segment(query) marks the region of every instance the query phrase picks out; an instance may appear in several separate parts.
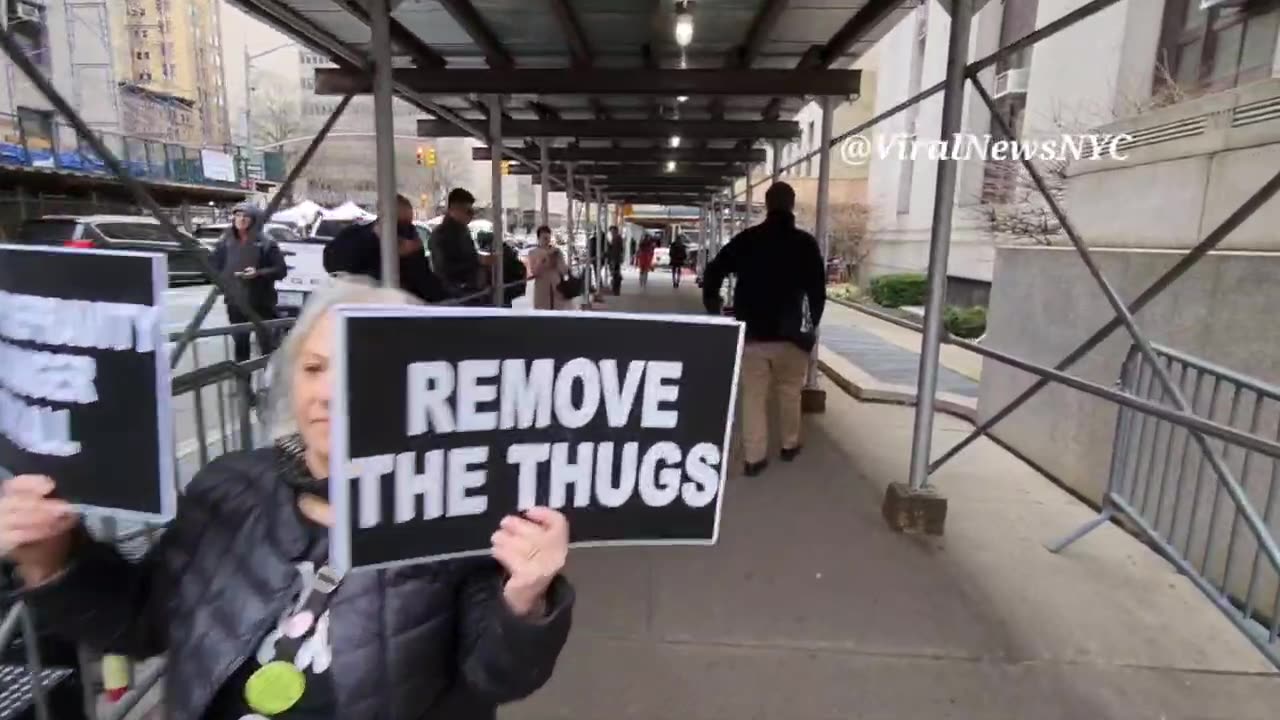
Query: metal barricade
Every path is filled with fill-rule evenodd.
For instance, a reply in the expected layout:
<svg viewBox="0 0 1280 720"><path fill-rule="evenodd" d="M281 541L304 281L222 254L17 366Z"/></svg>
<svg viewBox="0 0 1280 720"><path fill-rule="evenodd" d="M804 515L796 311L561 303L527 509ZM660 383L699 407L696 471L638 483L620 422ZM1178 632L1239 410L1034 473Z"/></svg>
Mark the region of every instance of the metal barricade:
<svg viewBox="0 0 1280 720"><path fill-rule="evenodd" d="M1049 548L1056 553L1113 518L1145 540L1193 583L1275 665L1280 668L1280 564L1275 542L1280 522L1280 458L1221 439L1208 439L1209 455L1204 453L1187 427L1123 406L1117 416L1108 484L1099 516ZM1280 388L1162 346L1153 346L1161 363L1200 417L1258 437L1280 438ZM1121 392L1158 403L1169 403L1153 369L1134 346L1127 355L1118 384ZM1261 529L1247 518L1261 518ZM1211 461L1214 453L1224 461L1220 464Z"/></svg>

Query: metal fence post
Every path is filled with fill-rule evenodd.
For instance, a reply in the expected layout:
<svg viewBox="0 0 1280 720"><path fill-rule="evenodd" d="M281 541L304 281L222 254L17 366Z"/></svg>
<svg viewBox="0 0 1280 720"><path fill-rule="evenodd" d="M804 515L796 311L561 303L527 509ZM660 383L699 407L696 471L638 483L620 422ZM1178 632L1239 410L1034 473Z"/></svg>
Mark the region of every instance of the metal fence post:
<svg viewBox="0 0 1280 720"><path fill-rule="evenodd" d="M236 377L236 383L238 399L238 416L240 427L241 450L251 450L254 446L252 420L252 409L250 405L250 399L252 395L251 374L237 372Z"/></svg>

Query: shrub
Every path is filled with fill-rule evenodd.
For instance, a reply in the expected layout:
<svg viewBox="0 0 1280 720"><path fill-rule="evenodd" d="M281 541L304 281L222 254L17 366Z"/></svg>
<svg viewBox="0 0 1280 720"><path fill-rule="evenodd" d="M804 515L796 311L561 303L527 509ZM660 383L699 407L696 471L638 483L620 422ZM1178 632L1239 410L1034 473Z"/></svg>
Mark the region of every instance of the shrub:
<svg viewBox="0 0 1280 720"><path fill-rule="evenodd" d="M981 337L985 333L986 325L986 309L979 306L964 308L952 306L946 309L944 313L944 324L948 332L954 336L966 339L973 339Z"/></svg>
<svg viewBox="0 0 1280 720"><path fill-rule="evenodd" d="M870 293L873 300L878 304L884 307L895 308L906 306L919 306L924 304L927 291L927 281L925 275L917 273L901 273L880 276L872 280L870 287Z"/></svg>
<svg viewBox="0 0 1280 720"><path fill-rule="evenodd" d="M853 302L858 300L861 296L861 291L857 286L847 283L836 283L827 286L827 296L831 298L842 300L848 302Z"/></svg>

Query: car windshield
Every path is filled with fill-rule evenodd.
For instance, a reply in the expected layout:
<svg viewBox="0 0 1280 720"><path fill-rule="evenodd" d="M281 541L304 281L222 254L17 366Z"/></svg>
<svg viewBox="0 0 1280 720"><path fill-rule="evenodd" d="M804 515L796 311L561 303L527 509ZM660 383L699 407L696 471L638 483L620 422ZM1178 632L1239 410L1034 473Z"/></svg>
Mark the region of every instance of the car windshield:
<svg viewBox="0 0 1280 720"><path fill-rule="evenodd" d="M94 224L95 229L108 239L174 243L173 239L159 223L121 222L106 222Z"/></svg>
<svg viewBox="0 0 1280 720"><path fill-rule="evenodd" d="M204 240L220 238L225 230L225 227L213 226L207 226L205 227L197 228L195 231L195 238Z"/></svg>

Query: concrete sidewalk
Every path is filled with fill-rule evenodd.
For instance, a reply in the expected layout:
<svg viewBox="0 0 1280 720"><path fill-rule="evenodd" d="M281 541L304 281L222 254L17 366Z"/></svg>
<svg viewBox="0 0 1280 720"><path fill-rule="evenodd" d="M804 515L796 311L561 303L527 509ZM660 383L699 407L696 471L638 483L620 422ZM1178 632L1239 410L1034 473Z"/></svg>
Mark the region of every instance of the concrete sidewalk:
<svg viewBox="0 0 1280 720"><path fill-rule="evenodd" d="M1177 572L1130 536L1108 525L1058 557L1041 546L1092 516L1092 512L990 442L981 439L933 477L951 503L946 537L905 537L888 530L878 511L885 485L905 477L913 410L907 407L856 402L828 381L827 413L807 418L805 452L794 464L776 463L760 478L742 478L735 468L726 487L722 541L714 548L586 549L572 552L569 573L580 593L573 634L552 682L530 700L502 709L501 717L523 720L579 719L692 720L1002 719L1055 720L1162 718L1274 719L1280 706L1280 679L1251 646ZM657 282L641 293L629 277L621 298L608 298L607 310L663 312L698 310L697 290ZM943 415L936 425L935 454L961 438L968 423Z"/></svg>
<svg viewBox="0 0 1280 720"><path fill-rule="evenodd" d="M858 399L914 405L917 394L916 385L919 370L921 334L881 320L834 301L828 301L821 325L819 361L821 367L843 390ZM942 345L937 400L938 409L971 420L976 419L978 391L983 359L978 355L954 346Z"/></svg>

